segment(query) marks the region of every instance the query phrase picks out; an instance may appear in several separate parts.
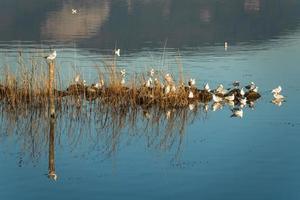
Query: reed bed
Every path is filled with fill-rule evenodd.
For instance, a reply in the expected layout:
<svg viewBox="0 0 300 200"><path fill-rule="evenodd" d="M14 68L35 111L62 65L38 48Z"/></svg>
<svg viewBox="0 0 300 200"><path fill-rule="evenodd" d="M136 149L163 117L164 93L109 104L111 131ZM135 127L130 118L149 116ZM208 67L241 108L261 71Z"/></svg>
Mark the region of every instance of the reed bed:
<svg viewBox="0 0 300 200"><path fill-rule="evenodd" d="M56 68L54 88L55 105L56 111L55 129L57 142L65 139L74 150L86 142L90 143L88 151L99 150L109 156L114 154L118 149L126 131L128 140L135 137L146 137L147 146L164 151L175 149L174 158L178 158L182 150L186 125L201 117L205 118L207 113L210 109L214 110L215 103L210 104L213 94L204 88L200 89L185 81L181 64L178 64L179 71L177 83L172 76L160 71L152 70L146 73L136 74L128 77L125 71L120 70L117 66L114 58L112 62L104 63L103 70L98 69L98 80L92 84L87 84L79 73L67 86L63 88L61 72ZM54 122L50 122L49 99L50 93L48 67L44 60L26 62L21 56L14 71L8 66L1 67L3 71L0 80L0 124L2 128L0 132L0 139L18 132L22 132L22 152L29 152L32 159L38 159L42 151L49 142L48 132L50 125ZM235 88L227 93L228 95L240 93ZM189 96L192 91L193 95ZM219 105L223 106L224 102Z"/></svg>

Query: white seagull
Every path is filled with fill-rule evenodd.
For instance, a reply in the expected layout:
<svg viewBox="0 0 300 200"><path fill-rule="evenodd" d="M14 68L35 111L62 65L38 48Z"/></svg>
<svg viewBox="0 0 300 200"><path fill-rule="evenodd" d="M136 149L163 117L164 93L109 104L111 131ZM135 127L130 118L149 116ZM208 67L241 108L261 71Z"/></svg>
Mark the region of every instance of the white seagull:
<svg viewBox="0 0 300 200"><path fill-rule="evenodd" d="M196 82L195 79L190 79L188 82L188 86L190 87L195 86Z"/></svg>
<svg viewBox="0 0 300 200"><path fill-rule="evenodd" d="M114 50L115 56L116 54L119 58L120 56L120 49L116 49Z"/></svg>
<svg viewBox="0 0 300 200"><path fill-rule="evenodd" d="M151 77L147 80L146 85L146 87L151 88L149 87L153 87L152 86L153 81Z"/></svg>
<svg viewBox="0 0 300 200"><path fill-rule="evenodd" d="M81 75L77 74L74 80L75 80L75 83L79 83L80 81L80 76Z"/></svg>
<svg viewBox="0 0 300 200"><path fill-rule="evenodd" d="M125 83L125 79L126 71L127 70L123 69L120 71L121 75L122 78L120 83L122 84L120 85L124 85Z"/></svg>
<svg viewBox="0 0 300 200"><path fill-rule="evenodd" d="M150 76L153 77L155 73L154 69L152 68L150 71Z"/></svg>
<svg viewBox="0 0 300 200"><path fill-rule="evenodd" d="M240 95L244 96L245 94L245 90L244 92L243 87L240 91Z"/></svg>
<svg viewBox="0 0 300 200"><path fill-rule="evenodd" d="M208 83L206 83L204 87L205 90L209 92L210 92L210 88Z"/></svg>
<svg viewBox="0 0 300 200"><path fill-rule="evenodd" d="M279 94L282 90L281 86L277 86L279 87L273 89L271 93L275 93Z"/></svg>
<svg viewBox="0 0 300 200"><path fill-rule="evenodd" d="M72 9L72 14L77 14L77 9Z"/></svg>
<svg viewBox="0 0 300 200"><path fill-rule="evenodd" d="M221 84L216 88L216 92L224 95L229 91L223 88L225 87Z"/></svg>
<svg viewBox="0 0 300 200"><path fill-rule="evenodd" d="M54 50L52 53L45 57L43 57L47 60L51 61L55 60L55 59L57 55L56 51Z"/></svg>
<svg viewBox="0 0 300 200"><path fill-rule="evenodd" d="M189 91L188 99L189 97L190 99L194 98L194 95L192 91Z"/></svg>
<svg viewBox="0 0 300 200"><path fill-rule="evenodd" d="M173 83L173 79L171 75L168 73L164 76L164 77L166 81L168 84L172 84Z"/></svg>

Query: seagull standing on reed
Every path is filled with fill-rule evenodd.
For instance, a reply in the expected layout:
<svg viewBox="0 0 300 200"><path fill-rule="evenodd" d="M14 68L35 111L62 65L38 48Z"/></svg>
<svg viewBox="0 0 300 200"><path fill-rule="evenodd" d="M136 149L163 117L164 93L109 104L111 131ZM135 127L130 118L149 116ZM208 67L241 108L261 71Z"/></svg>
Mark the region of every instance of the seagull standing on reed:
<svg viewBox="0 0 300 200"><path fill-rule="evenodd" d="M189 88L194 87L196 83L195 79L190 79L188 82L188 84Z"/></svg>
<svg viewBox="0 0 300 200"><path fill-rule="evenodd" d="M225 87L221 84L216 88L215 92L216 90L216 93L224 95L229 91L223 88Z"/></svg>
<svg viewBox="0 0 300 200"><path fill-rule="evenodd" d="M155 73L155 70L152 68L150 71L150 76L153 77Z"/></svg>
<svg viewBox="0 0 300 200"><path fill-rule="evenodd" d="M56 50L52 51L52 53L47 56L44 57L47 61L51 61L55 60L55 59L57 55L56 51L54 51Z"/></svg>
<svg viewBox="0 0 300 200"><path fill-rule="evenodd" d="M189 97L189 99L193 99L194 97L194 95L192 91L189 91L188 99Z"/></svg>
<svg viewBox="0 0 300 200"><path fill-rule="evenodd" d="M164 76L166 82L168 83L166 84L173 84L173 80L172 76L168 73Z"/></svg>
<svg viewBox="0 0 300 200"><path fill-rule="evenodd" d="M147 80L146 85L146 87L151 88L152 87L153 81L151 77Z"/></svg>
<svg viewBox="0 0 300 200"><path fill-rule="evenodd" d="M204 91L205 90L208 92L210 92L210 88L208 83L206 83L204 87Z"/></svg>
<svg viewBox="0 0 300 200"><path fill-rule="evenodd" d="M127 70L123 69L120 71L121 75L122 78L120 83L122 84L120 85L124 85L125 83L125 79L126 71Z"/></svg>
<svg viewBox="0 0 300 200"><path fill-rule="evenodd" d="M171 90L170 85L167 85L164 89L164 93L167 94L169 94Z"/></svg>

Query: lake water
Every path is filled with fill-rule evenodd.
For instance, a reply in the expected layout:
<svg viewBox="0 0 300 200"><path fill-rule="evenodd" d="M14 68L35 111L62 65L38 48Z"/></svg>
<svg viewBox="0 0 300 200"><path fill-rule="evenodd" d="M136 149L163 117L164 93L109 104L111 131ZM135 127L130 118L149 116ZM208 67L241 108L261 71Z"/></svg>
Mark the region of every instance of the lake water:
<svg viewBox="0 0 300 200"><path fill-rule="evenodd" d="M28 114L8 113L1 109L0 152L0 170L2 174L0 181L0 200L21 199L172 199L300 199L300 173L300 129L299 108L300 94L299 80L300 70L300 2L296 0L152 0L95 0L91 1L77 0L69 1L51 0L1 0L0 5L0 61L2 69L7 65L14 70L20 50L28 63L33 58L39 59L52 48L57 50L57 66L61 71L66 86L79 70L89 84L97 79L97 69L103 69L103 61L111 58L113 49L121 48L121 55L117 60L119 68L125 68L130 76L153 68L176 75L182 65L185 79L196 78L198 88L208 82L213 89L221 82L228 88L234 80L240 80L243 85L253 81L257 84L262 95L253 108L245 108L243 119L231 118L231 110L227 106L218 111L198 112L188 111L169 118L164 116L145 118L141 112L120 114L109 110L108 115L89 113L89 104L81 114L74 111L60 113L55 125L51 124L45 113L34 113ZM272 104L271 89L282 85L286 101L280 106ZM54 168L58 177L55 182L47 177L49 168ZM229 44L226 52L224 48L225 40ZM107 115L106 127L101 124ZM78 14L71 14L75 7Z"/></svg>

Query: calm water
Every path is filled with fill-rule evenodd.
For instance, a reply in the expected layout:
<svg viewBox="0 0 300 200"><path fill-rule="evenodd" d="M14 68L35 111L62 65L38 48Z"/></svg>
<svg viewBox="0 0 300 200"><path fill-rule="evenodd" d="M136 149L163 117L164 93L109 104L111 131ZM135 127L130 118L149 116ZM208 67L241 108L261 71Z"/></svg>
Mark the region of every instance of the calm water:
<svg viewBox="0 0 300 200"><path fill-rule="evenodd" d="M17 53L21 50L26 61L46 54L51 46L58 51L57 66L62 72L65 85L71 80L77 71L81 71L89 83L97 79L95 65L103 70L103 61L111 57L114 47L121 48L121 56L117 65L128 70L129 75L154 68L176 74L181 63L186 78L195 77L199 88L206 82L215 88L220 82L229 87L233 80L240 80L244 85L253 80L259 87L262 97L255 105L254 109L246 108L242 119L230 118L231 113L228 106L217 112L200 112L196 116L190 111L170 119L163 116L156 122L153 116L146 120L140 111L135 122L131 124L131 113L126 113L126 117L109 112L108 127L101 126L106 115L95 115L89 112L89 104L86 111L78 114L74 111L60 114L54 128L44 114L24 115L1 112L0 151L0 170L2 174L0 181L0 199L152 199L299 199L300 175L300 125L299 114L300 89L299 84L300 64L300 2L296 0L162 0L102 0L85 1L35 0L1 0L0 5L0 58L1 68L8 64L14 70ZM280 107L270 103L272 96L269 90L279 85L283 86L283 94L288 98ZM48 168L53 166L59 178L55 181L47 178ZM224 40L229 42L228 50L224 51ZM71 8L78 8L78 14L72 15ZM49 164L49 154L55 162Z"/></svg>

